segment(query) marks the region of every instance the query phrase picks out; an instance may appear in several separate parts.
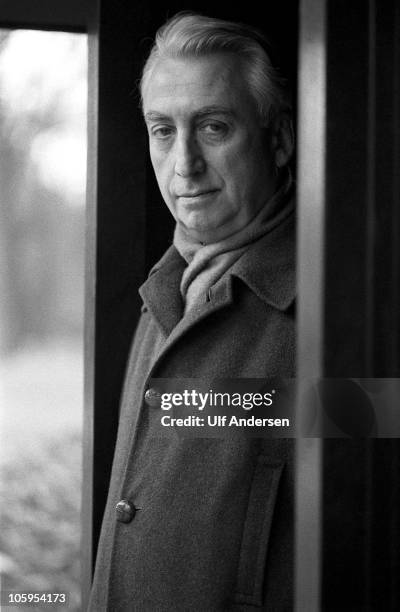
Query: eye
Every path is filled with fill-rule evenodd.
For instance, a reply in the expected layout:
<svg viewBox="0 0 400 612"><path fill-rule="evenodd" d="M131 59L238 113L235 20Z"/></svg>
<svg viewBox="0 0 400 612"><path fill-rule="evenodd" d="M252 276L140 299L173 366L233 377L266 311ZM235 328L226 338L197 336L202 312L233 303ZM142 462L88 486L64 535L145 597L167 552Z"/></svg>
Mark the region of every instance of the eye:
<svg viewBox="0 0 400 612"><path fill-rule="evenodd" d="M200 125L201 131L208 136L220 138L225 136L229 130L229 126L223 122L215 121L208 121Z"/></svg>
<svg viewBox="0 0 400 612"><path fill-rule="evenodd" d="M158 125L160 126L155 126L151 128L150 133L152 137L157 139L160 140L164 140L168 138L172 135L174 129L170 126L164 125Z"/></svg>

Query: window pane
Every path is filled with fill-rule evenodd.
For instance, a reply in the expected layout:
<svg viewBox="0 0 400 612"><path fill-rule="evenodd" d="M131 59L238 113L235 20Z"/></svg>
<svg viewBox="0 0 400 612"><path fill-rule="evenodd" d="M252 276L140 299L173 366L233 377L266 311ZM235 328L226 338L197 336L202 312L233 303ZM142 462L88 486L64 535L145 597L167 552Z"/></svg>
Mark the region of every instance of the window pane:
<svg viewBox="0 0 400 612"><path fill-rule="evenodd" d="M71 600L68 609L80 610L79 556L80 534L81 441L83 397L83 317L86 148L87 41L86 35L22 30L0 30L0 398L1 420L1 502L0 563L3 590L66 592Z"/></svg>

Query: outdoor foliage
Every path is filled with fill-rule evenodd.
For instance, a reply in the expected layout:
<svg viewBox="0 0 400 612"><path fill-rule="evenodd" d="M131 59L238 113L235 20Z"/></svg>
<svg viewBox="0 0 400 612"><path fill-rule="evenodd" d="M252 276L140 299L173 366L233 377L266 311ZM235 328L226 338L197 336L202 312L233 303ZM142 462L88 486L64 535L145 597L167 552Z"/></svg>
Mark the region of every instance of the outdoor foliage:
<svg viewBox="0 0 400 612"><path fill-rule="evenodd" d="M68 610L80 611L80 517L81 475L82 357L81 347L83 319L86 146L87 36L83 34L0 29L0 419L1 423L0 442L0 567L3 591L68 593ZM35 607L13 606L10 611L58 609L55 604Z"/></svg>
<svg viewBox="0 0 400 612"><path fill-rule="evenodd" d="M44 440L36 453L22 454L8 463L3 458L2 491L2 528L0 532L0 556L3 568L3 589L31 592L46 591L55 593L66 592L69 598L68 610L80 611L80 536L81 440L78 434L69 433L55 440ZM44 608L29 607L30 610L40 610ZM51 605L52 609L57 609L57 605Z"/></svg>

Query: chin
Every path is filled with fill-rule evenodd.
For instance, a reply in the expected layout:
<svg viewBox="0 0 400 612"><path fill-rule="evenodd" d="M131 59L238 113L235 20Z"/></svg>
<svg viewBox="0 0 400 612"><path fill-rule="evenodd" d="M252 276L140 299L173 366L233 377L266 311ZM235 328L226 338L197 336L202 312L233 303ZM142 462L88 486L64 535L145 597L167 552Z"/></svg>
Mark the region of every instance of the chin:
<svg viewBox="0 0 400 612"><path fill-rule="evenodd" d="M191 218L186 218L184 217L179 220L189 232L196 232L200 233L212 231L215 229L208 219L200 218L195 219Z"/></svg>
<svg viewBox="0 0 400 612"><path fill-rule="evenodd" d="M200 228L192 226L185 226L186 232L194 238L202 242L207 241L210 235L212 235L212 234L214 230L207 228Z"/></svg>
<svg viewBox="0 0 400 612"><path fill-rule="evenodd" d="M200 241L217 241L224 237L223 235L225 229L225 232L231 233L232 216L229 215L210 218L210 215L198 214L191 214L178 217L179 222L184 226L187 232Z"/></svg>

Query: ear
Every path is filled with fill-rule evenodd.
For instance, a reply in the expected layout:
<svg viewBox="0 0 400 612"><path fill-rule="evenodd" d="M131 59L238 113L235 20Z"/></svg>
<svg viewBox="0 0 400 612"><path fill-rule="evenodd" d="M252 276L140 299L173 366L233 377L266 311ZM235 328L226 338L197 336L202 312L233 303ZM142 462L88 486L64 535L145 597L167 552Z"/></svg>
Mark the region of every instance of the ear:
<svg viewBox="0 0 400 612"><path fill-rule="evenodd" d="M275 165L278 168L282 168L287 165L293 155L294 147L294 131L291 116L287 113L282 113L275 119L273 128L272 141L273 150Z"/></svg>

